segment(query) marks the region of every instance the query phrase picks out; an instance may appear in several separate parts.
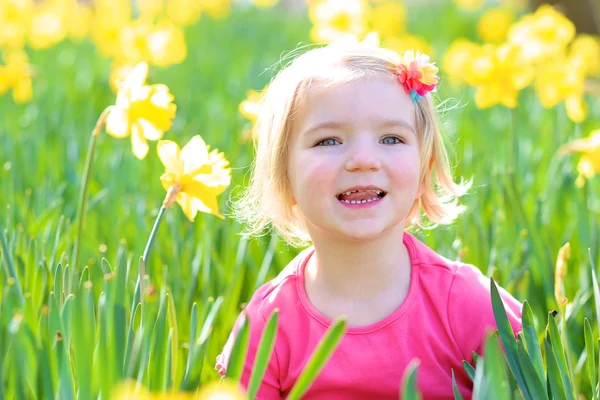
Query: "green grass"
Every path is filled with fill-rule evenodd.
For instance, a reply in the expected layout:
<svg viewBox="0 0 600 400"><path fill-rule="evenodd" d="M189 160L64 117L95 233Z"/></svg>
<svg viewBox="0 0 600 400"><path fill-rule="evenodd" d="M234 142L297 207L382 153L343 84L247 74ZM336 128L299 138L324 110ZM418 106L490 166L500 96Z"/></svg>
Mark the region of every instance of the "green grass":
<svg viewBox="0 0 600 400"><path fill-rule="evenodd" d="M0 98L0 223L5 230L7 251L0 250L3 273L0 294L0 375L6 398L50 397L73 398L78 390L82 399L110 389L116 379L127 377L141 380L154 390L176 387L192 388L218 377L213 365L243 304L263 281L260 268L267 266L266 280L276 275L299 251L269 239L242 241L239 223L202 214L191 224L177 207L168 208L149 259L149 274L155 293L149 296L144 311L132 304L139 260L165 193L158 179L163 171L153 142L147 159L141 162L132 155L129 141L112 138L103 132L99 138L89 191L89 201L81 247L81 266L69 266L75 232L74 219L90 132L103 108L114 103L114 95L108 87L109 61L98 56L91 42L78 43L64 42L51 49L29 53L39 73L34 83L35 98L30 104L15 105L8 94ZM600 100L591 101L589 118L578 127L569 121L562 106L544 111L530 88L521 95L516 111L498 107L483 111L475 109L472 90L441 84L440 98L453 97L459 105L442 116L457 177L473 178L473 189L463 200L469 209L454 225L417 233L420 238L442 255L476 265L521 300L528 299L538 326L547 320L548 311L557 308L553 294L554 264L559 247L570 240L572 253L565 285L570 304L567 309L564 338L579 390L589 395L589 375L585 365L584 318L590 319L593 338L599 337L589 259L598 263L600 183L596 178L583 189L574 188L576 158L556 158L557 148L600 127ZM282 16L271 10L238 10L223 22L204 18L186 30L189 56L184 63L165 69L151 68L149 82L168 84L178 107L177 118L165 138L184 144L196 133L225 154L232 167L232 186L220 199L222 213L228 214L227 198L247 182L253 146L241 143L240 134L249 125L236 111L248 88L260 89L269 81L285 54L300 44L307 44L310 26L304 16ZM473 34L474 17L446 7L435 9L411 9L410 30L433 41L438 61L452 38ZM15 273L22 291L24 308L16 286ZM443 19L447 25L426 23ZM142 318L147 329L138 330Z"/></svg>

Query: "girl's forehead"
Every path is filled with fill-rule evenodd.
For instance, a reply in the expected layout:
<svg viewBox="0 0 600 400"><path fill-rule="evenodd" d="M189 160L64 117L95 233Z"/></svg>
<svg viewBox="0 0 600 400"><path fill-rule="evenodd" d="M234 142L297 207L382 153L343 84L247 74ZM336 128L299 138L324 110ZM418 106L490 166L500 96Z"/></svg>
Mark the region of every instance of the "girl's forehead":
<svg viewBox="0 0 600 400"><path fill-rule="evenodd" d="M376 76L343 83L328 83L312 85L298 103L294 113L292 127L296 134L309 129L312 125L327 123L333 124L338 123L362 125L367 124L371 125L383 121L404 121L415 130L416 126L415 107L409 95L405 93L403 87L392 77Z"/></svg>

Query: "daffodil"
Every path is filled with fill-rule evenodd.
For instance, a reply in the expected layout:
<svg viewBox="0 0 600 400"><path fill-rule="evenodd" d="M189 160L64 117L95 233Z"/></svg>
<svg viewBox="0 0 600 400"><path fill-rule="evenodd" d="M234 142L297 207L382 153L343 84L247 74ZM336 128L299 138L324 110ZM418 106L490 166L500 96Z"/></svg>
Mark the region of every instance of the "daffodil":
<svg viewBox="0 0 600 400"><path fill-rule="evenodd" d="M279 4L279 0L252 0L252 4L256 7L261 8L269 8L274 7L278 2Z"/></svg>
<svg viewBox="0 0 600 400"><path fill-rule="evenodd" d="M509 29L514 20L514 14L507 9L501 8L495 8L486 11L479 20L477 27L477 31L480 38L484 41L490 43L495 43L495 44L503 42L506 38Z"/></svg>
<svg viewBox="0 0 600 400"><path fill-rule="evenodd" d="M120 55L121 45L121 32L122 28L130 23L131 17L131 2L119 0L94 0L94 13L92 27L92 38L103 55L110 57L115 57Z"/></svg>
<svg viewBox="0 0 600 400"><path fill-rule="evenodd" d="M311 32L311 37L314 42L333 42L347 35L353 35L360 38L366 31L367 26L366 16L367 8L365 3L361 0L319 0L309 8L309 16L313 24Z"/></svg>
<svg viewBox="0 0 600 400"><path fill-rule="evenodd" d="M459 38L452 42L445 54L442 60L443 71L450 77L453 82L458 83L465 82L471 65L482 50L481 46L468 40L463 38Z"/></svg>
<svg viewBox="0 0 600 400"><path fill-rule="evenodd" d="M199 400L245 400L248 398L237 383L226 379L209 384L199 390L197 398Z"/></svg>
<svg viewBox="0 0 600 400"><path fill-rule="evenodd" d="M584 34L579 34L573 41L570 46L569 58L570 58L582 66L581 67L585 69L585 74L595 77L600 77L600 36Z"/></svg>
<svg viewBox="0 0 600 400"><path fill-rule="evenodd" d="M152 64L163 67L183 62L187 56L187 47L184 34L180 27L168 22L163 22L154 28L147 38L147 46L149 55L149 59Z"/></svg>
<svg viewBox="0 0 600 400"><path fill-rule="evenodd" d="M141 160L146 156L149 147L146 140L159 140L170 127L176 112L176 107L173 103L173 97L170 93L168 87L162 84L150 85L145 84L149 66L144 61L136 66L120 86L115 105L108 114L106 122L106 132L117 138L131 136L132 148L134 155Z"/></svg>
<svg viewBox="0 0 600 400"><path fill-rule="evenodd" d="M62 0L54 0L37 3L35 5L29 31L29 42L32 47L36 49L48 48L60 42L65 39L68 33L66 14L68 10L66 2Z"/></svg>
<svg viewBox="0 0 600 400"><path fill-rule="evenodd" d="M404 54L408 50L413 50L432 55L433 51L429 43L423 38L415 35L403 34L404 35L388 37L384 42L385 47L395 51L400 54Z"/></svg>
<svg viewBox="0 0 600 400"><path fill-rule="evenodd" d="M403 5L396 2L389 1L377 5L370 11L369 15L372 29L376 31L384 37L394 36L399 34L405 30L406 18L406 11Z"/></svg>
<svg viewBox="0 0 600 400"><path fill-rule="evenodd" d="M548 5L542 5L532 14L528 14L523 17L513 25L508 34L509 42L520 47L525 57L530 61L536 62L542 61L546 58L563 53L567 46L575 36L575 26L571 21L552 7Z"/></svg>
<svg viewBox="0 0 600 400"><path fill-rule="evenodd" d="M539 66L535 81L535 88L541 103L544 108L552 108L562 101L566 102L567 113L570 119L577 123L582 122L585 118L587 114L587 106L583 98L585 78L585 69L583 65L575 59L569 59L563 56L548 60L544 64Z"/></svg>
<svg viewBox="0 0 600 400"><path fill-rule="evenodd" d="M210 17L214 19L221 20L225 18L230 14L231 10L231 6L232 0L194 0L198 2L203 11L205 11Z"/></svg>
<svg viewBox="0 0 600 400"><path fill-rule="evenodd" d="M12 97L16 103L24 103L30 101L32 97L32 69L29 63L29 60L25 52L21 50L16 50L4 54L5 66L0 65L0 96L8 90L12 88Z"/></svg>
<svg viewBox="0 0 600 400"><path fill-rule="evenodd" d="M484 0L454 0L454 3L460 8L466 11L473 12L471 11L476 11L482 8L485 2Z"/></svg>
<svg viewBox="0 0 600 400"><path fill-rule="evenodd" d="M225 218L218 211L217 197L230 185L230 173L229 162L225 159L224 154L215 149L209 152L209 148L201 137L196 135L180 150L179 146L174 142L166 140L159 141L157 148L159 157L166 170L160 179L163 186L168 192L164 203L166 207L176 200L190 221L193 221L198 211L213 214L221 218Z"/></svg>
<svg viewBox="0 0 600 400"><path fill-rule="evenodd" d="M532 66L524 60L520 49L510 44L505 44L500 46L487 45L483 46L480 53L476 55L465 71L465 79L469 85L476 87L475 103L478 108L487 108L496 104L500 104L510 108L516 107L519 92L531 82L533 75Z"/></svg>
<svg viewBox="0 0 600 400"><path fill-rule="evenodd" d="M33 12L33 0L2 0L0 3L0 48L7 49L21 49L25 46L27 29L30 23L31 16Z"/></svg>
<svg viewBox="0 0 600 400"><path fill-rule="evenodd" d="M178 25L190 25L196 22L200 18L202 10L202 4L196 0L168 0L166 7L167 15L172 22Z"/></svg>
<svg viewBox="0 0 600 400"><path fill-rule="evenodd" d="M254 90L248 90L246 94L246 99L240 103L238 109L241 115L242 115L249 120L255 124L257 117L260 107L260 103L262 98L262 94Z"/></svg>
<svg viewBox="0 0 600 400"><path fill-rule="evenodd" d="M559 151L560 154L576 153L581 154L577 167L577 168L579 174L575 183L577 187L583 187L586 179L591 179L595 174L600 173L600 129L591 133L589 137L575 141L562 147Z"/></svg>

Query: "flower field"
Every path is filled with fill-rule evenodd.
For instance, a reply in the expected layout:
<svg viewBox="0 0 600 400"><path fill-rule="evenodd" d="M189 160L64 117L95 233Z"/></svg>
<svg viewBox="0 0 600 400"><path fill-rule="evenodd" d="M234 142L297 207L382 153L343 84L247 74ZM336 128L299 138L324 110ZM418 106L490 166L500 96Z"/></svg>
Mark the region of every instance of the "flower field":
<svg viewBox="0 0 600 400"><path fill-rule="evenodd" d="M417 231L416 236L445 257L475 265L526 304L523 320L525 328L519 341L511 340L498 303L494 303L504 355L495 336L490 336L485 358L464 367L473 374L476 398L599 399L600 292L596 278L600 261L600 67L600 36L578 32L569 18L547 5L532 11L518 0L393 1L389 0L247 0L92 0L0 0L0 353L0 399L182 399L253 398L261 378L261 365L257 365L247 394L236 386L245 349L242 336L228 378L220 383L214 364L240 311L256 289L279 272L300 251L267 234L257 239L242 236L243 226L232 217L231 200L239 196L248 180L253 157L252 131L262 92L272 77L296 55L316 45L345 39L402 51L415 48L429 55L439 68L440 86L435 94L456 177L472 179L472 189L460 200L468 209L453 225ZM344 320L337 321L290 398L300 398L343 333ZM414 381L418 368L406 372L403 398L418 398ZM266 329L263 354L269 356L269 335L276 331L276 315ZM589 8L600 25L600 6Z"/></svg>

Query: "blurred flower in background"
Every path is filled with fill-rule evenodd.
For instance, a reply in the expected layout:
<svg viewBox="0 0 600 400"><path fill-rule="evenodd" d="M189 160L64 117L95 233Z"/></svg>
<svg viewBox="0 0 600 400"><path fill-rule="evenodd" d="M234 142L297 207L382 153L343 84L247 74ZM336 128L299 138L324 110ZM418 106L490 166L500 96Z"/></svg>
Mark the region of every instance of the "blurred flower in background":
<svg viewBox="0 0 600 400"><path fill-rule="evenodd" d="M513 25L509 32L509 42L520 47L527 60L533 62L537 62L547 58L564 52L568 44L572 41L575 36L575 27L573 23L562 14L549 5L542 5L532 14L528 14L523 17Z"/></svg>
<svg viewBox="0 0 600 400"><path fill-rule="evenodd" d="M6 53L4 56L5 65L0 65L0 96L12 88L12 94L13 100L17 103L22 103L30 101L32 97L32 68L29 63L29 59L26 53L21 50L13 50Z"/></svg>
<svg viewBox="0 0 600 400"><path fill-rule="evenodd" d="M0 3L0 49L21 49L25 45L27 32L31 17L34 3L30 0L2 0Z"/></svg>
<svg viewBox="0 0 600 400"><path fill-rule="evenodd" d="M595 131L594 131L586 138L577 140L571 143L566 145L559 150L559 154L565 154L576 153L581 154L577 167L578 175L576 182L576 187L583 187L586 179L591 179L595 174L600 173L600 129Z"/></svg>
<svg viewBox="0 0 600 400"><path fill-rule="evenodd" d="M361 0L320 0L309 6L309 17L313 24L313 27L310 34L311 38L314 42L332 42L337 40L348 34L358 37L362 37L367 31L367 4Z"/></svg>
<svg viewBox="0 0 600 400"><path fill-rule="evenodd" d="M517 98L520 91L529 85L533 76L533 68L525 60L519 48L514 45L506 44L499 46L488 44L482 47L481 52L477 52L464 72L466 82L477 89L475 95L475 103L478 108L486 108L498 104L510 108L517 107Z"/></svg>
<svg viewBox="0 0 600 400"><path fill-rule="evenodd" d="M502 42L506 39L508 31L515 18L514 13L507 9L503 8L493 8L486 11L479 20L477 27L477 31L480 38L485 42L498 44Z"/></svg>
<svg viewBox="0 0 600 400"><path fill-rule="evenodd" d="M485 0L453 0L456 5L460 8L466 11L473 12L471 11L476 11L480 9L484 6L485 2Z"/></svg>

